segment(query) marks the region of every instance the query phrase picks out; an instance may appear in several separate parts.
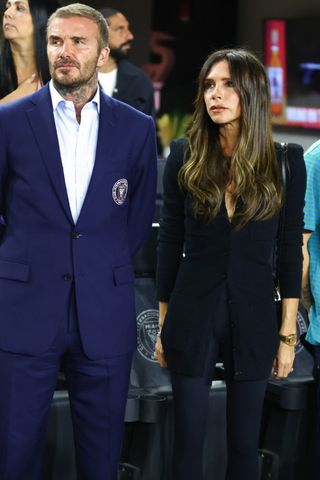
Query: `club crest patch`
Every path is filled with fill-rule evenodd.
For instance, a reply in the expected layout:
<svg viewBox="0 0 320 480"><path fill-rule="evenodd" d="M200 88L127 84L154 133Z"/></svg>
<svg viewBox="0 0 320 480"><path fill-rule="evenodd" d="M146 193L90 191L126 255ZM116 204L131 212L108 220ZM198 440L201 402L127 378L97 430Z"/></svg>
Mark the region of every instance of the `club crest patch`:
<svg viewBox="0 0 320 480"><path fill-rule="evenodd" d="M143 311L138 315L137 320L137 329L138 353L145 359L153 363L157 363L157 361L154 357L154 350L157 337L157 333L159 329L158 323L159 315L158 310L154 309L148 309Z"/></svg>
<svg viewBox="0 0 320 480"><path fill-rule="evenodd" d="M128 183L127 179L123 178L121 179L120 179L113 185L112 190L112 195L113 199L117 205L121 205L125 202L128 190Z"/></svg>

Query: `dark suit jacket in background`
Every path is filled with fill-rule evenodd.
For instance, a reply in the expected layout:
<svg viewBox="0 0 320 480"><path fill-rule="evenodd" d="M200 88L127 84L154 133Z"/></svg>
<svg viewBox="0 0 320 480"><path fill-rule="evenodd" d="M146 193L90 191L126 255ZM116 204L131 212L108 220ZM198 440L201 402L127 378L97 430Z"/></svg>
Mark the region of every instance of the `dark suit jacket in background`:
<svg viewBox="0 0 320 480"><path fill-rule="evenodd" d="M154 93L152 84L148 76L139 68L127 60L120 60L118 64L117 81L112 97L122 101L147 114L153 116L155 115L154 104Z"/></svg>
<svg viewBox="0 0 320 480"><path fill-rule="evenodd" d="M227 303L230 333L232 339L234 376L235 380L251 380L268 378L279 343L274 294L274 285L272 271L272 254L277 233L279 214L267 221L251 221L238 231L230 226L224 201L216 218L208 224L194 218L191 212L190 196L183 193L177 183L177 174L182 165L186 140L173 141L164 174L164 203L161 218L157 280L158 300L170 303L162 332L162 338L169 369L186 375L202 376L209 337L212 333L212 325L215 320L215 307L222 299ZM300 298L302 267L302 251L303 211L306 176L302 147L290 143L288 153L289 167L285 206L286 210L281 259L279 271L282 298Z"/></svg>
<svg viewBox="0 0 320 480"><path fill-rule="evenodd" d="M134 298L132 258L142 244L151 226L155 200L156 174L156 149L153 119L101 93L98 136L95 163L86 197L79 217L75 225L70 211L48 85L34 94L0 107L0 215L4 218L5 224L0 244L0 349L16 353L39 355L48 350L56 334L58 326L65 318L72 284L74 288L81 339L85 353L91 359L105 358L130 352L136 347L136 322ZM128 183L128 192L124 202L118 202L117 185Z"/></svg>

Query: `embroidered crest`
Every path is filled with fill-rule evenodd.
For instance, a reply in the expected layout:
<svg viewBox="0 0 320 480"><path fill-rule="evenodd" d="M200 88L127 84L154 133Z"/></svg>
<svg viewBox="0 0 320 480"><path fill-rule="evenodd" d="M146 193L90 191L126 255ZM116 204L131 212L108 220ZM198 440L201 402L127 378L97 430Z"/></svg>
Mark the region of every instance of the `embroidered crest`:
<svg viewBox="0 0 320 480"><path fill-rule="evenodd" d="M113 199L117 205L121 205L125 202L128 190L128 183L127 179L123 178L121 179L120 179L113 185L112 190L112 195Z"/></svg>

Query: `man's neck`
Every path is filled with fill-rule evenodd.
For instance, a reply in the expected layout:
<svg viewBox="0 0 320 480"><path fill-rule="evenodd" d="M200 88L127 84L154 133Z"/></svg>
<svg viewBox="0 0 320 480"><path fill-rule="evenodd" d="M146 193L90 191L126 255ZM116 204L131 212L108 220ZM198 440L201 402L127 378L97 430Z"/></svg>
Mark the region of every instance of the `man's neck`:
<svg viewBox="0 0 320 480"><path fill-rule="evenodd" d="M118 68L118 65L115 59L110 56L109 57L108 61L98 70L102 73L108 73Z"/></svg>
<svg viewBox="0 0 320 480"><path fill-rule="evenodd" d="M61 85L57 85L54 83L55 88L65 100L73 102L75 109L76 113L76 117L80 125L81 119L81 111L85 104L91 101L95 94L98 86L96 75L85 85L81 86L77 89L70 91L70 89Z"/></svg>

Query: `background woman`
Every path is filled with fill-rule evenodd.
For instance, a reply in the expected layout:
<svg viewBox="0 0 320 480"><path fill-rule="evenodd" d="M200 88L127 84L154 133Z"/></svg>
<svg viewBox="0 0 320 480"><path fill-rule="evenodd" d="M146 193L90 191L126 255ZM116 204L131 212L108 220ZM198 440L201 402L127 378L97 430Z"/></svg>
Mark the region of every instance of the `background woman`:
<svg viewBox="0 0 320 480"><path fill-rule="evenodd" d="M160 229L158 271L158 298L160 302L160 323L161 335L156 344L156 353L162 366L168 366L171 372L175 415L175 437L173 459L173 480L202 480L202 454L207 422L210 386L217 357L222 356L226 372L228 465L226 476L227 480L258 480L258 441L263 401L267 382L272 370L275 379L287 377L293 366L297 308L301 290L303 210L305 171L302 147L289 144L287 189L283 197L279 166L280 146L274 144L272 137L268 80L263 66L255 56L243 49L217 51L208 57L200 72L195 108L187 138L173 142L164 175L164 203ZM277 325L272 276L272 255L277 233L279 212L284 197L285 219L279 270L283 308L281 326Z"/></svg>
<svg viewBox="0 0 320 480"><path fill-rule="evenodd" d="M5 8L3 16L3 43L0 56L0 103L6 103L32 93L44 84L50 79L46 49L46 26L48 17L61 5L54 0L8 0L5 4Z"/></svg>

